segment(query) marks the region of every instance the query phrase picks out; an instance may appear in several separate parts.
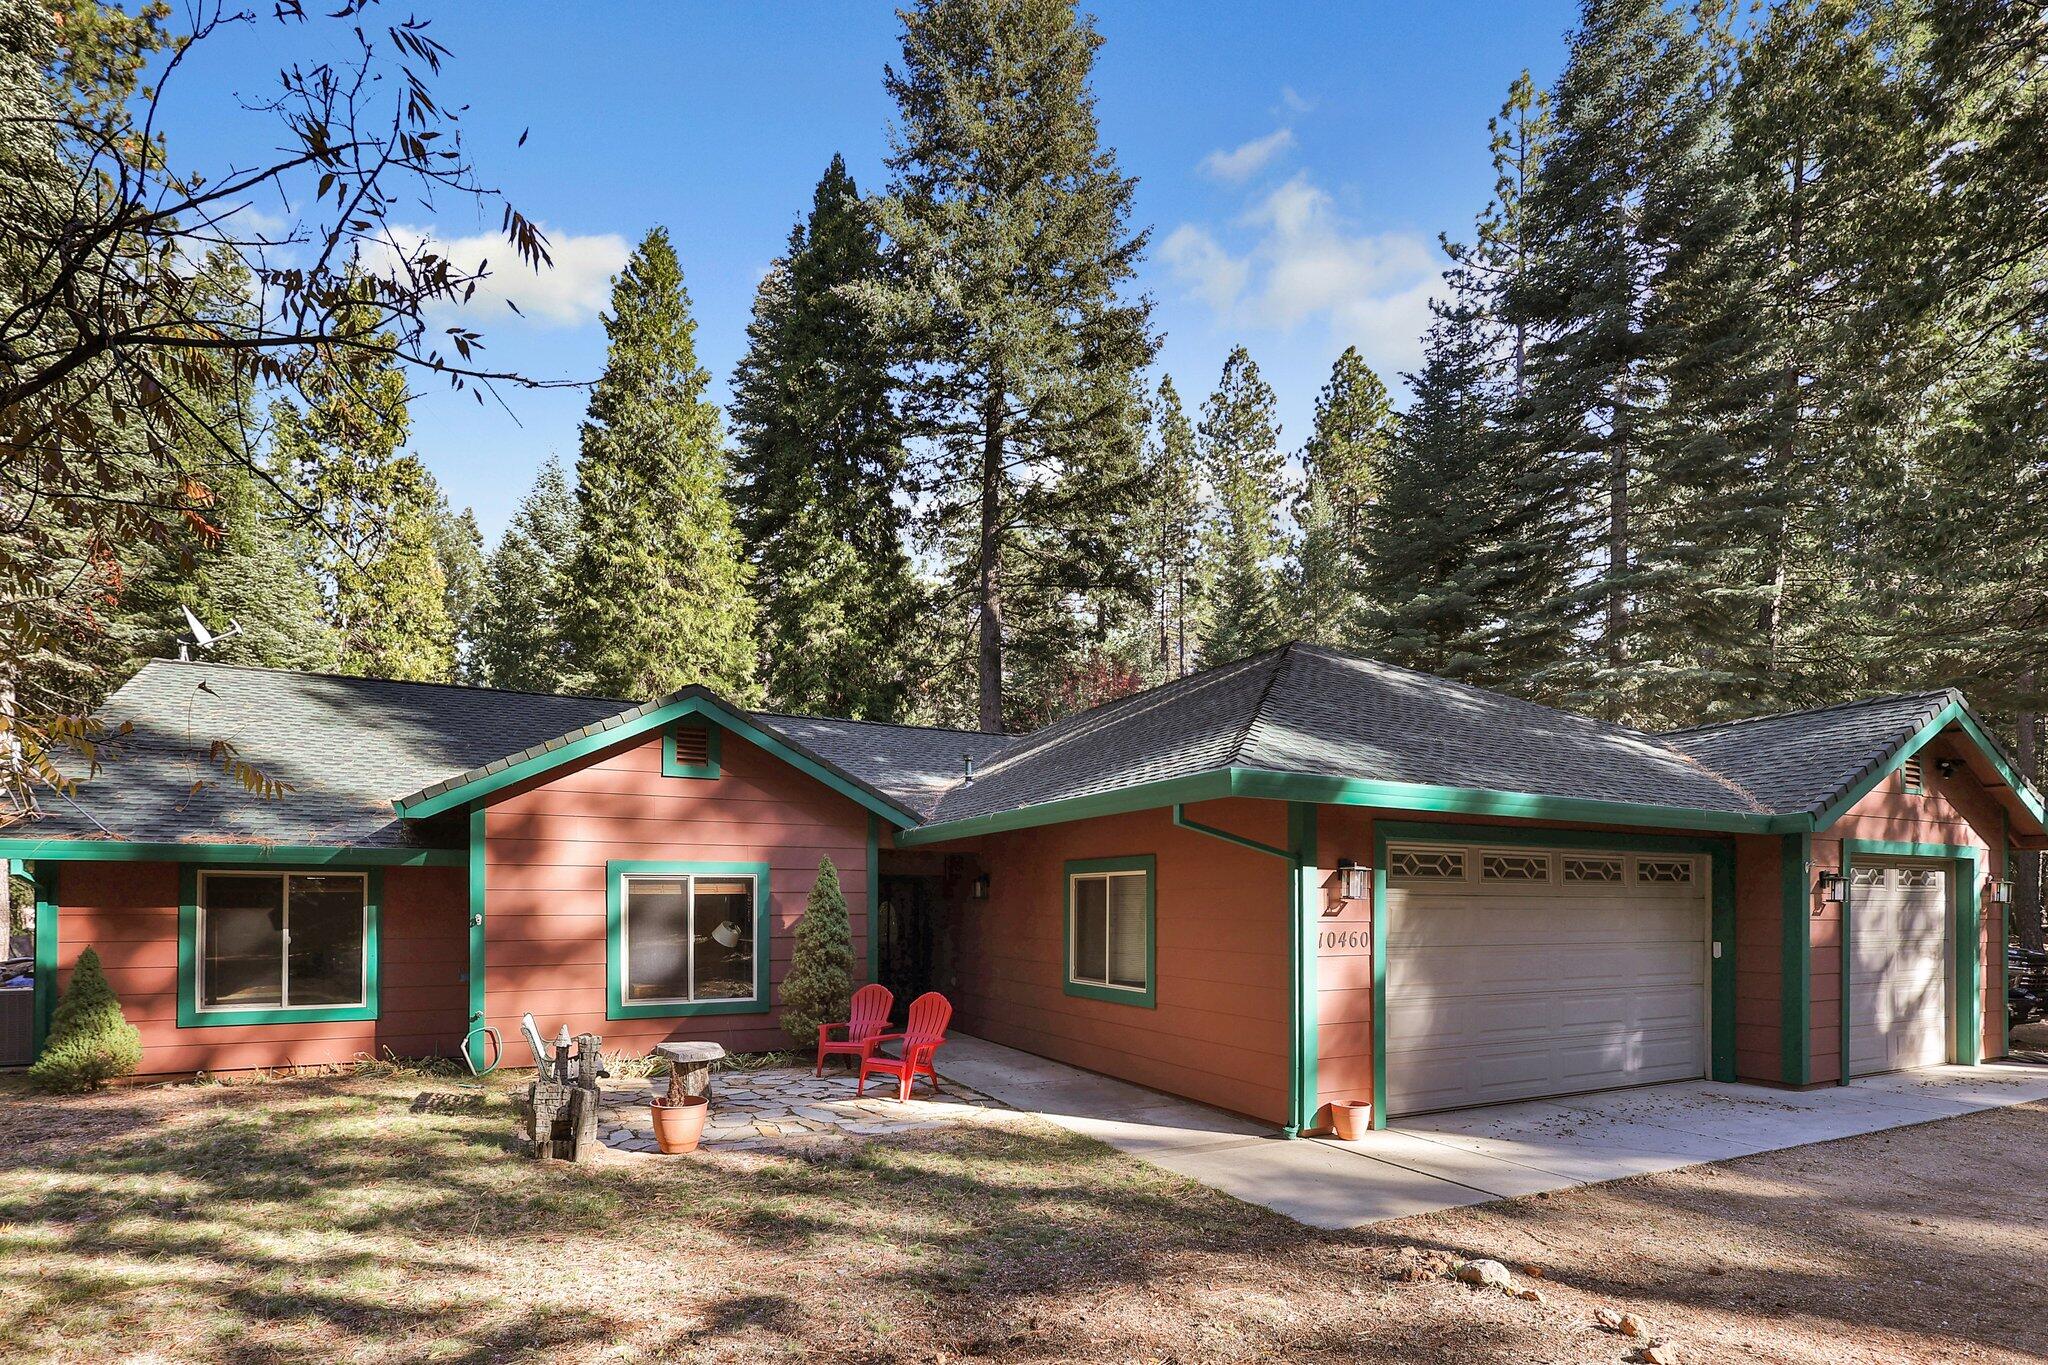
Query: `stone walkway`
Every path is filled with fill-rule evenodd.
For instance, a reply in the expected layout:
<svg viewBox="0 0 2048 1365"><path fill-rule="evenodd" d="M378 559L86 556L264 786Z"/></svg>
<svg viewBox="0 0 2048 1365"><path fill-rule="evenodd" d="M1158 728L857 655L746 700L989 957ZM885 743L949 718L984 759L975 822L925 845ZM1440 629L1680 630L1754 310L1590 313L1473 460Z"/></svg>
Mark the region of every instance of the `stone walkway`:
<svg viewBox="0 0 2048 1365"><path fill-rule="evenodd" d="M895 1100L893 1084L871 1079L867 1098L856 1096L854 1077L846 1070L829 1068L822 1079L796 1068L746 1072L726 1070L713 1072L710 1112L702 1141L704 1147L723 1152L762 1149L797 1141L848 1141L896 1133L929 1131L995 1120L1014 1112L984 1094L942 1077L936 1097L921 1080L908 1103ZM665 1074L649 1078L604 1082L598 1125L606 1146L629 1153L657 1153L649 1107L652 1097L666 1090Z"/></svg>

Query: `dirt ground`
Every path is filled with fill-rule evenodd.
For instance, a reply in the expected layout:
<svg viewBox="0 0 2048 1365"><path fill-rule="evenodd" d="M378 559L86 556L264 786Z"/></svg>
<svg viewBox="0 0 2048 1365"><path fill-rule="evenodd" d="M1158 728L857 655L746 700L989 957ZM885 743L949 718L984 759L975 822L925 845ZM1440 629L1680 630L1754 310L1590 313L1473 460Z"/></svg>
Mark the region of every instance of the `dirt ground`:
<svg viewBox="0 0 2048 1365"><path fill-rule="evenodd" d="M0 1359L11 1361L837 1361L1295 1361L1620 1362L1641 1346L1596 1324L1601 1308L1635 1313L1686 1362L2013 1361L2039 1359L2048 1342L2048 1206L2041 1195L2048 1106L2032 1105L1780 1153L1334 1234L1314 1232L1020 1115L1006 1126L777 1155L608 1158L582 1168L517 1158L506 1096L444 1078L375 1074L259 1085L141 1087L70 1100L0 1092ZM1502 1259L1541 1302L1455 1283L1441 1269L1471 1255ZM409 1111L421 1091L467 1093L435 1113Z"/></svg>

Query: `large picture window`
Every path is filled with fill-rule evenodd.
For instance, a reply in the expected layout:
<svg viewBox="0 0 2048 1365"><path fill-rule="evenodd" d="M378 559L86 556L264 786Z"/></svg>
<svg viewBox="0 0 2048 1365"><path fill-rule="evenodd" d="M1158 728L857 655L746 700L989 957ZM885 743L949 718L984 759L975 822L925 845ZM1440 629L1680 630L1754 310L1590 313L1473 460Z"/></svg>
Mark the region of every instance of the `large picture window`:
<svg viewBox="0 0 2048 1365"><path fill-rule="evenodd" d="M609 1018L730 1012L766 1007L767 868L756 864L616 863L610 865L608 971L611 987Z"/></svg>
<svg viewBox="0 0 2048 1365"><path fill-rule="evenodd" d="M180 1025L188 1026L376 1017L374 873L360 872L291 872L202 870L190 875L181 923Z"/></svg>
<svg viewBox="0 0 2048 1365"><path fill-rule="evenodd" d="M1149 856L1071 862L1066 865L1066 990L1067 994L1147 1006L1154 1004L1154 974L1155 860Z"/></svg>

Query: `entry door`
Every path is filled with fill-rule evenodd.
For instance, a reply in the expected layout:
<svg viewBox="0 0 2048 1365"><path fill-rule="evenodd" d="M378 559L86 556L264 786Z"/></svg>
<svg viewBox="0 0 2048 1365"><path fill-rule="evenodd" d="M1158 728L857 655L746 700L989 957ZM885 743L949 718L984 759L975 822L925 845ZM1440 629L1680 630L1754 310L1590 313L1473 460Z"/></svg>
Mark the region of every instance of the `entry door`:
<svg viewBox="0 0 2048 1365"><path fill-rule="evenodd" d="M1950 900L1952 875L1943 863L1858 862L1853 866L1850 905L1850 1073L1860 1075L1941 1064L1948 1059Z"/></svg>
<svg viewBox="0 0 2048 1365"><path fill-rule="evenodd" d="M1395 844L1388 851L1386 1108L1398 1114L1703 1077L1707 1072L1708 866L1705 856Z"/></svg>

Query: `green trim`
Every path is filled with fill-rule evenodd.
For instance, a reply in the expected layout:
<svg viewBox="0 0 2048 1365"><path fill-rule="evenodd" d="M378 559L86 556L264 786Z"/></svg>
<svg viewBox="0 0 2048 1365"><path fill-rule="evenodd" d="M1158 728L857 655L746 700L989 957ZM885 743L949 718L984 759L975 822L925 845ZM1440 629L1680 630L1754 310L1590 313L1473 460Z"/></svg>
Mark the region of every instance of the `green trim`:
<svg viewBox="0 0 2048 1365"><path fill-rule="evenodd" d="M1994 744L1966 708L1953 700L1877 767L1811 820L1814 831L1825 831L1893 773L1901 770L1906 760L1916 754L1953 723L1960 726L2003 779L2022 807L2032 815L2038 827L2048 823L2048 810L2024 780L2007 764Z"/></svg>
<svg viewBox="0 0 2048 1365"><path fill-rule="evenodd" d="M363 867L400 866L460 866L467 860L464 849L394 848L248 843L141 843L109 840L54 839L0 839L0 856L36 861L225 863L289 865L295 868L322 866Z"/></svg>
<svg viewBox="0 0 2048 1365"><path fill-rule="evenodd" d="M1699 836L1525 828L1506 826L1374 820L1373 825L1373 1126L1386 1127L1386 1053L1383 1023L1387 1017L1386 980L1386 868L1388 839L1556 848L1579 848L1633 852L1688 852L1707 856L1710 864L1710 930L1718 955L1711 956L1708 991L1710 1021L1709 1074L1717 1083L1734 1081L1736 919L1733 841Z"/></svg>
<svg viewBox="0 0 2048 1365"><path fill-rule="evenodd" d="M870 811L894 823L916 823L916 814L851 781L847 776L758 727L736 711L709 695L697 695L651 710L627 722L599 730L430 796L393 801L393 808L403 819L422 819L477 800L581 758L645 734L689 716L699 716L765 750Z"/></svg>
<svg viewBox="0 0 2048 1365"><path fill-rule="evenodd" d="M463 1049L474 1071L480 1071L490 1064L487 1039L480 1031L485 1022L487 1005L487 945L485 917L487 900L487 823L485 807L473 806L468 813L467 890L468 894L467 965L464 977L467 988L467 1020Z"/></svg>
<svg viewBox="0 0 2048 1365"><path fill-rule="evenodd" d="M1156 1007L1156 857L1150 854L1068 861L1063 864L1063 927L1062 982L1065 995L1148 1009ZM1145 891L1145 939L1146 985L1142 991L1074 980L1073 948L1074 930L1073 889L1075 878L1092 874L1143 872Z"/></svg>
<svg viewBox="0 0 2048 1365"><path fill-rule="evenodd" d="M867 824L865 884L867 896L866 922L868 982L873 983L879 980L880 953L879 930L879 847L880 817L870 811Z"/></svg>
<svg viewBox="0 0 2048 1365"><path fill-rule="evenodd" d="M685 764L677 757L676 736L679 729L688 728L680 724L672 724L664 730L662 749L661 772L666 777L693 779L717 779L721 773L722 730L716 724L702 727L707 735L706 762L699 764Z"/></svg>
<svg viewBox="0 0 2048 1365"><path fill-rule="evenodd" d="M1318 1111L1319 1026L1316 924L1320 909L1317 808L1313 803L1291 802L1288 807L1290 948L1291 1062L1290 1120L1285 1133L1292 1138L1313 1126Z"/></svg>
<svg viewBox="0 0 2048 1365"><path fill-rule="evenodd" d="M1808 834L1784 835L1781 841L1781 1079L1794 1087L1811 1083L1811 953L1812 893L1810 879L1812 836Z"/></svg>
<svg viewBox="0 0 2048 1365"><path fill-rule="evenodd" d="M1698 811L1688 808L1531 795L1499 791L1305 775L1261 769L1230 768L1184 777L1164 779L1099 794L1061 799L1010 811L908 829L899 836L899 845L911 846L1099 816L1235 796L1419 811L1700 830L1727 833L1760 833L1805 826L1808 817Z"/></svg>
<svg viewBox="0 0 2048 1365"><path fill-rule="evenodd" d="M35 893L35 952L31 1060L39 1059L50 1029L58 998L57 979L60 931L59 862L37 861L33 870Z"/></svg>
<svg viewBox="0 0 2048 1365"><path fill-rule="evenodd" d="M1186 817L1184 803L1175 803L1172 808L1172 822L1174 826L1238 845L1259 852L1284 859L1295 856L1292 850L1275 846L1195 821Z"/></svg>
<svg viewBox="0 0 2048 1365"><path fill-rule="evenodd" d="M365 921L363 951L363 1002L355 1005L226 1009L201 1009L198 997L199 880L204 872L254 872L286 876L294 872L321 873L329 869L318 867L289 868L260 864L184 865L180 871L177 1027L188 1028L374 1020L378 1017L382 883L381 869L373 867L360 870L365 882Z"/></svg>
<svg viewBox="0 0 2048 1365"><path fill-rule="evenodd" d="M606 862L607 962L606 1019L665 1018L764 1012L770 1008L770 915L771 893L769 864L762 862L645 860L618 860ZM743 875L755 878L754 993L748 999L693 1002L631 1002L625 1001L624 880L627 876L664 874L717 875Z"/></svg>
<svg viewBox="0 0 2048 1365"><path fill-rule="evenodd" d="M1850 1083L1853 941L1854 863L1858 854L1870 859L1914 858L1952 862L1952 915L1949 927L1948 962L1955 993L1948 1023L1950 1063L1974 1066L1982 1061L1981 968L1978 948L1981 931L1979 889L1983 876L1980 850L1974 846L1851 839L1842 841L1842 874L1845 879L1841 969L1840 1084Z"/></svg>

